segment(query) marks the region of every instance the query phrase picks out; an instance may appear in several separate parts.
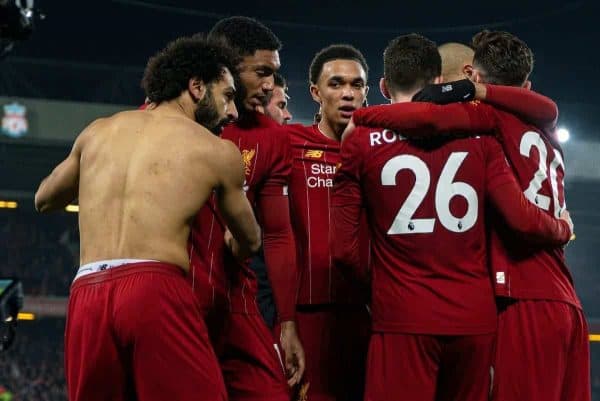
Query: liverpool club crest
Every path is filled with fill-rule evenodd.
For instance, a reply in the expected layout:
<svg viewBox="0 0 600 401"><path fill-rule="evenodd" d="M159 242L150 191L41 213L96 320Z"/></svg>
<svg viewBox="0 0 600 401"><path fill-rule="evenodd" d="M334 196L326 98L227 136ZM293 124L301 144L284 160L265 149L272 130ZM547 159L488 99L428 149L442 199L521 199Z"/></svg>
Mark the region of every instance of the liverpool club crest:
<svg viewBox="0 0 600 401"><path fill-rule="evenodd" d="M11 137L16 138L24 136L28 131L28 123L26 117L26 107L17 103L3 105L4 115L2 119L2 133Z"/></svg>

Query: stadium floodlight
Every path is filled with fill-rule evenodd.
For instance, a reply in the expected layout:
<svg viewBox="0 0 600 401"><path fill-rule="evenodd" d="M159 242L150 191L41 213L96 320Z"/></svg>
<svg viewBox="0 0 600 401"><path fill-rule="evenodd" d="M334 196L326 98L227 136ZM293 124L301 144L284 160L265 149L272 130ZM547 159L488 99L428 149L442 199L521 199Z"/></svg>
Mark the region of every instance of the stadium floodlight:
<svg viewBox="0 0 600 401"><path fill-rule="evenodd" d="M66 206L65 209L67 212L78 213L79 211L79 205L71 204L70 204Z"/></svg>
<svg viewBox="0 0 600 401"><path fill-rule="evenodd" d="M559 142L564 143L568 141L570 137L570 134L568 129L562 127L557 129L557 137L559 141Z"/></svg>

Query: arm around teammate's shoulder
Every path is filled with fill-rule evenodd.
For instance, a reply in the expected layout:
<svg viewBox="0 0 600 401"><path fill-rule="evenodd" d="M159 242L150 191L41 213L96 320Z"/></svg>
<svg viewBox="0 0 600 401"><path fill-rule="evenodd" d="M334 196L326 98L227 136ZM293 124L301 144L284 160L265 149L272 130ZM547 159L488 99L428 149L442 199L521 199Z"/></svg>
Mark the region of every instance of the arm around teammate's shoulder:
<svg viewBox="0 0 600 401"><path fill-rule="evenodd" d="M227 244L238 259L242 259L258 251L261 245L261 235L259 226L244 191L244 168L240 152L234 144L224 139L220 145L221 149L216 155L219 175L219 184L216 191L219 209L233 237Z"/></svg>

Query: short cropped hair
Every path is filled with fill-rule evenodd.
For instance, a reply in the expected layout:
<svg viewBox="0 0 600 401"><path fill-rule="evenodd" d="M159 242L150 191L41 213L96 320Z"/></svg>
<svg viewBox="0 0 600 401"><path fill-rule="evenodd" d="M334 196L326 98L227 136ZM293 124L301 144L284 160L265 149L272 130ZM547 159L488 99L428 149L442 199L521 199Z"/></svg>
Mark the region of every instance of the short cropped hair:
<svg viewBox="0 0 600 401"><path fill-rule="evenodd" d="M235 16L223 19L216 23L210 32L208 37L222 37L243 56L252 55L258 50L264 50L275 51L281 49L282 44L276 35L266 26L257 20L249 17L239 16Z"/></svg>
<svg viewBox="0 0 600 401"><path fill-rule="evenodd" d="M486 83L514 86L520 86L524 84L533 70L534 62L534 57L533 53L526 43L511 33L500 31L489 31L485 30L476 34L472 39L472 46L474 50L474 54L473 63L475 67L481 70Z"/></svg>
<svg viewBox="0 0 600 401"><path fill-rule="evenodd" d="M148 99L152 102L159 103L177 98L187 88L190 79L195 78L202 80L206 85L219 81L226 67L233 75L239 60L239 56L223 40L208 38L200 33L191 37L181 37L169 43L166 47L150 58L146 67L142 81L142 86Z"/></svg>
<svg viewBox="0 0 600 401"><path fill-rule="evenodd" d="M352 60L358 62L364 70L367 77L368 77L368 65L364 56L357 48L347 44L334 44L320 50L314 57L309 68L309 80L311 84L316 84L322 72L324 64L330 61L339 59L344 60Z"/></svg>
<svg viewBox="0 0 600 401"><path fill-rule="evenodd" d="M274 74L274 85L280 87L287 89L287 82L286 80L280 73L276 72Z"/></svg>
<svg viewBox="0 0 600 401"><path fill-rule="evenodd" d="M422 87L431 82L437 77L441 75L441 57L434 42L420 35L413 33L397 37L390 42L384 51L384 75L386 83L391 92L399 91L406 92Z"/></svg>

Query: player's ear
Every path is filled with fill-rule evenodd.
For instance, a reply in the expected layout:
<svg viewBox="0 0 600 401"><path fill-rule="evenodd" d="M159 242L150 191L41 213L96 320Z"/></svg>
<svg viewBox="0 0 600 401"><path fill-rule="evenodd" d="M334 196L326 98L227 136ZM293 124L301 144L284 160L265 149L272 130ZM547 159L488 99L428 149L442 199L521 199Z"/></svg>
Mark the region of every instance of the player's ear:
<svg viewBox="0 0 600 401"><path fill-rule="evenodd" d="M201 80L197 78L191 78L188 82L188 91L194 103L196 103L202 100L206 94L207 88L206 84Z"/></svg>
<svg viewBox="0 0 600 401"><path fill-rule="evenodd" d="M473 66L469 64L465 64L462 71L463 71L463 73L467 78L472 80L473 78L474 71Z"/></svg>
<svg viewBox="0 0 600 401"><path fill-rule="evenodd" d="M319 88L315 84L311 84L309 88L310 93L314 101L320 104L323 102L321 100Z"/></svg>
<svg viewBox="0 0 600 401"><path fill-rule="evenodd" d="M440 75L440 76L434 78L434 82L432 83L437 84L443 83L443 76Z"/></svg>
<svg viewBox="0 0 600 401"><path fill-rule="evenodd" d="M529 80L526 80L524 84L523 83L523 88L528 89L526 90L531 90L532 84L533 83Z"/></svg>
<svg viewBox="0 0 600 401"><path fill-rule="evenodd" d="M379 82L379 85L381 93L386 99L391 100L391 97L390 92L385 79L386 78L382 77Z"/></svg>

